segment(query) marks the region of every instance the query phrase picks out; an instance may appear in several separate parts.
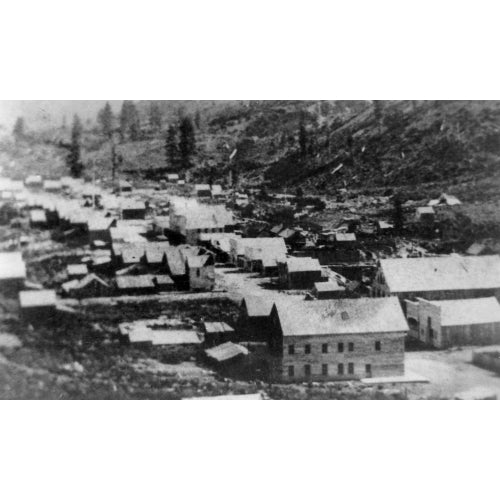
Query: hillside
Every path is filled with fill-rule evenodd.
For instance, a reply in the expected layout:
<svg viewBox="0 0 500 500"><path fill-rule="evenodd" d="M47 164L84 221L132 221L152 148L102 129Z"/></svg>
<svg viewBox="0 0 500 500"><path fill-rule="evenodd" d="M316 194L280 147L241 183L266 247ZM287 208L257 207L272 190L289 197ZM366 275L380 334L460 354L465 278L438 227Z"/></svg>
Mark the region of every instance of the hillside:
<svg viewBox="0 0 500 500"><path fill-rule="evenodd" d="M160 134L147 131L148 113L151 101L141 101L137 104L145 131L139 141L124 140L116 148L122 157L121 176L157 178L173 168L165 160L165 130L169 124L177 125L180 115L199 116L199 126L196 130L196 154L191 178L201 181L212 179L225 182L230 170L244 185L266 185L271 189L296 188L301 186L306 192L335 195L341 187L357 192L384 190L391 188L409 192L449 190L469 201L497 199L500 183L500 103L495 101L383 101L376 107L372 101L154 101L160 106L163 116L163 130ZM111 146L94 127L86 130L83 141L83 158L88 174L95 169L102 177L111 178ZM69 131L56 130L50 138L46 130L43 135L43 148L54 146L58 169L62 168L60 160L62 152L55 147L61 139L69 140ZM298 137L301 123L305 131L305 137ZM39 147L32 143L30 149Z"/></svg>

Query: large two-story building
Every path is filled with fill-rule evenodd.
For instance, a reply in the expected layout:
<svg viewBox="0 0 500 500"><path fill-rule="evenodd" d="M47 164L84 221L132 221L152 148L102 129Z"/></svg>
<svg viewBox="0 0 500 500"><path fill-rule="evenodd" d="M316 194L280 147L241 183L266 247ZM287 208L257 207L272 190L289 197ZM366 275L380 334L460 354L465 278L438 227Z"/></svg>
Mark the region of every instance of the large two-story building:
<svg viewBox="0 0 500 500"><path fill-rule="evenodd" d="M409 329L397 297L372 299L348 299L325 301L302 302L296 303L291 308L288 303L277 301L271 310L269 344L271 357L270 374L273 380L283 382L321 381L356 379L375 377L388 377L404 375L404 339Z"/></svg>

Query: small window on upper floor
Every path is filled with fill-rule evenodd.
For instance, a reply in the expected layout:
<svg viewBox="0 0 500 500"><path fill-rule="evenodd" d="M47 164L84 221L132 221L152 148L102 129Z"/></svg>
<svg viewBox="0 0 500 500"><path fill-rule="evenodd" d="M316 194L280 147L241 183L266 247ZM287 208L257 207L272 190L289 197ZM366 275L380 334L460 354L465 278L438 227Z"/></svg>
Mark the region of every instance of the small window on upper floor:
<svg viewBox="0 0 500 500"><path fill-rule="evenodd" d="M289 345L288 348L288 354L290 355L294 355L295 353L295 346L293 345Z"/></svg>
<svg viewBox="0 0 500 500"><path fill-rule="evenodd" d="M310 344L306 344L305 347L305 354L310 354L311 352L311 346Z"/></svg>
<svg viewBox="0 0 500 500"><path fill-rule="evenodd" d="M350 342L348 345L348 350L349 352L353 352L354 350L354 343Z"/></svg>
<svg viewBox="0 0 500 500"><path fill-rule="evenodd" d="M342 320L346 321L349 320L349 316L348 312L344 311L341 314L341 316Z"/></svg>
<svg viewBox="0 0 500 500"><path fill-rule="evenodd" d="M322 347L322 353L328 353L328 344L323 344Z"/></svg>
<svg viewBox="0 0 500 500"><path fill-rule="evenodd" d="M381 343L380 341L376 341L375 344L375 350L377 351L381 351Z"/></svg>
<svg viewBox="0 0 500 500"><path fill-rule="evenodd" d="M344 351L344 344L342 343L338 343L338 351L339 353L343 353Z"/></svg>

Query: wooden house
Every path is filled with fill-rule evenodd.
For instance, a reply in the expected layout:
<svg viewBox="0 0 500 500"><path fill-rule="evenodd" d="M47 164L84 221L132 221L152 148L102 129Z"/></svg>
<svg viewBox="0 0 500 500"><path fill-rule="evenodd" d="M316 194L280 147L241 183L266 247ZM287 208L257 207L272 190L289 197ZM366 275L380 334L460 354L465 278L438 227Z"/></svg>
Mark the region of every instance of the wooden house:
<svg viewBox="0 0 500 500"><path fill-rule="evenodd" d="M186 262L188 273L190 290L197 291L212 291L215 285L215 269L213 256L209 254L196 256L192 255L188 256Z"/></svg>
<svg viewBox="0 0 500 500"><path fill-rule="evenodd" d="M259 296L246 296L242 301L240 307L240 313L237 322L236 331L240 340L259 341L268 341L270 323L270 316L273 304L273 301L268 298Z"/></svg>
<svg viewBox="0 0 500 500"><path fill-rule="evenodd" d="M346 292L346 288L338 284L337 281L326 281L324 282L318 282L314 284L312 291L312 296L318 300L329 300L336 299L345 298Z"/></svg>
<svg viewBox="0 0 500 500"><path fill-rule="evenodd" d="M281 288L288 289L312 289L314 284L322 280L322 270L318 260L307 257L300 258L298 257L292 257L278 263L279 282Z"/></svg>
<svg viewBox="0 0 500 500"><path fill-rule="evenodd" d="M404 374L404 340L408 330L408 326L397 298L379 299L347 299L327 301L305 301L297 303L291 308L287 302L276 301L271 313L269 346L272 359L270 370L272 379L281 382L295 382L341 380L400 376Z"/></svg>
<svg viewBox="0 0 500 500"><path fill-rule="evenodd" d="M214 346L226 343L234 340L235 330L228 325L224 322L205 322L203 326L204 326L204 342L205 346Z"/></svg>

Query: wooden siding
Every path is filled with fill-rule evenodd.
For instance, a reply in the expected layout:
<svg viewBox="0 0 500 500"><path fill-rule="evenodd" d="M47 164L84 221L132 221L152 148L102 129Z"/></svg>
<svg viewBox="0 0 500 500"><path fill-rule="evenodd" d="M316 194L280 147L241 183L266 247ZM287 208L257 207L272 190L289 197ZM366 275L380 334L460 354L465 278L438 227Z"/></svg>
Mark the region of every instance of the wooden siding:
<svg viewBox="0 0 500 500"><path fill-rule="evenodd" d="M357 379L369 377L399 376L404 374L404 344L405 332L399 333L371 333L352 335L320 335L283 338L282 351L279 355L275 350L275 355L271 365L271 375L273 379L285 382L320 381ZM338 369L340 363L344 365L344 374L339 376ZM290 376L288 371L290 366L294 366L294 375ZM354 364L354 373L349 373L349 363ZM306 373L306 365L310 365L311 373L308 377ZM323 365L328 365L328 374L323 374ZM289 353L289 345L294 345L294 354ZM380 342L381 350L377 351L375 346L376 342ZM325 343L328 347L328 352L324 353L322 348ZM343 352L339 352L338 343L343 344ZM366 371L366 365L371 365L371 374ZM349 343L353 343L353 351L349 350ZM310 345L310 353L306 352L306 345Z"/></svg>

